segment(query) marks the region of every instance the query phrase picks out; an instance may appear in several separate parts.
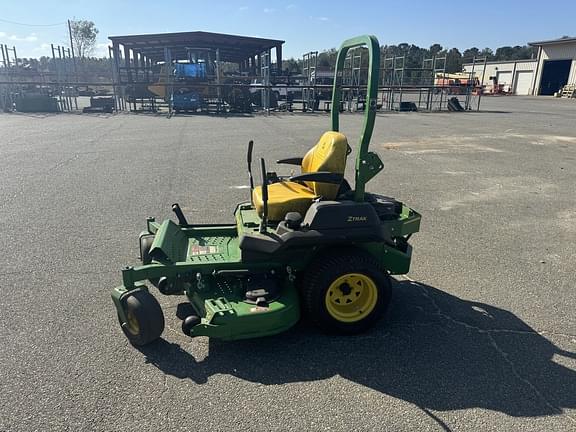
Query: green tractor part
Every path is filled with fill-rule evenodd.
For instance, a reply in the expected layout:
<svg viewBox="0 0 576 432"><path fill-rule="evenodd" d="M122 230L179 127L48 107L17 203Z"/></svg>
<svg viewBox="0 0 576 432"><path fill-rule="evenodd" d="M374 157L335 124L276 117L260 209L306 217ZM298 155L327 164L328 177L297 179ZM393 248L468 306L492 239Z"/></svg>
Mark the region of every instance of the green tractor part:
<svg viewBox="0 0 576 432"><path fill-rule="evenodd" d="M252 172L253 141L249 142L247 159L252 199L235 207L235 223L219 225L189 224L177 203L172 208L178 221L147 219L147 228L139 237L141 266L124 268L122 273L123 284L113 290L112 295L121 328L133 345L145 345L159 338L164 328L164 318L160 305L147 287L152 286L164 295L185 295L187 301L179 305L177 314L182 321L182 331L189 336L206 336L227 340L245 339L276 334L287 330L299 321L302 315L328 333L353 334L366 330L385 314L391 295L390 275L405 274L409 271L412 249L408 241L411 235L419 230L421 215L395 199L365 192L365 184L384 168L380 157L368 150L375 119L380 44L374 36L361 36L344 42L338 53L331 107L340 107L342 71L347 50L366 45L369 53L369 69L364 126L356 157L354 190L344 178L346 159L351 150L345 136L339 132L338 109L331 110L332 127L306 155L281 160L276 163L301 166L301 174L285 177L266 171L265 161L261 159L262 184L255 187Z"/></svg>

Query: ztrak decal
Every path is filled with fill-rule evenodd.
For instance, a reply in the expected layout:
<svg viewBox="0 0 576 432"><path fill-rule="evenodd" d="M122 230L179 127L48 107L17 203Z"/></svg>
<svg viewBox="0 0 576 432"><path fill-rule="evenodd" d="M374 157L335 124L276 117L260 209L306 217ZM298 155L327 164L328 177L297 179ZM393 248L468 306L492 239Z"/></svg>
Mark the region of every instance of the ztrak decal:
<svg viewBox="0 0 576 432"><path fill-rule="evenodd" d="M363 222L367 221L367 216L348 216L347 221L348 222Z"/></svg>

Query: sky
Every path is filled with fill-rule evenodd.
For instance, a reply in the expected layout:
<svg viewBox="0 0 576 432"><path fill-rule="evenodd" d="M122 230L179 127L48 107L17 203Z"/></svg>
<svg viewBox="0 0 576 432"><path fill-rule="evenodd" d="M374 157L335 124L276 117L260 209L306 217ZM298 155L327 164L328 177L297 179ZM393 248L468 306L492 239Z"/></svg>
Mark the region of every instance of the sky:
<svg viewBox="0 0 576 432"><path fill-rule="evenodd" d="M338 47L343 40L361 34L375 34L383 46L405 42L428 48L432 43L439 43L446 48L456 47L461 50L474 46L478 48L523 45L527 42L558 38L565 35L576 36L574 21L576 14L576 1L543 0L496 1L488 0L452 2L440 1L386 1L308 1L294 0L280 1L242 0L238 1L220 0L157 0L153 1L69 0L2 0L0 11L0 42L16 48L19 57L51 56L50 43L69 46L66 19L91 19L100 31L95 54L107 56L108 36L133 34L190 31L208 31L285 40L284 58L299 58L306 52Z"/></svg>

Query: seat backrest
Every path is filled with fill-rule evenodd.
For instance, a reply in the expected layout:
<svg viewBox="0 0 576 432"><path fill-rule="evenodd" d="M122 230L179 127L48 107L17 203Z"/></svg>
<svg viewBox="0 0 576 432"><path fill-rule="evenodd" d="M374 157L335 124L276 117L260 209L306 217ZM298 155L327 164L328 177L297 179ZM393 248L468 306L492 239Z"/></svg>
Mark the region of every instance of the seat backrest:
<svg viewBox="0 0 576 432"><path fill-rule="evenodd" d="M307 152L303 159L301 169L302 173L308 173L322 171L326 171L343 175L345 171L347 156L349 149L346 136L338 132L330 131L324 133L314 147ZM317 182L306 182L307 186L311 188L315 194L329 200L335 199L338 193L339 185Z"/></svg>

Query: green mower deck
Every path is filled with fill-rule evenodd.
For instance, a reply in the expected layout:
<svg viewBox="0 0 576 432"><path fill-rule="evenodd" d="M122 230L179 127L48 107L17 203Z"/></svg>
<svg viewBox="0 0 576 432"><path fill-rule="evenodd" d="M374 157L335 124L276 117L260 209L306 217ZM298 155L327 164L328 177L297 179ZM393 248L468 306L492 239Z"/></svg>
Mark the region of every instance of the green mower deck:
<svg viewBox="0 0 576 432"><path fill-rule="evenodd" d="M238 206L235 212L236 224L220 225L191 225L183 227L168 219L159 224L152 218L147 219L147 229L140 237L155 236L149 253L159 255L159 260L139 267L127 267L122 271L124 284L116 288L112 295L122 322L126 321L123 311L123 298L134 290L147 289L142 281L166 278L161 288L165 294L174 295L186 294L194 310L202 321L191 329L190 336L207 336L228 340L258 337L279 333L293 326L300 318L299 302L292 275L304 270L314 255L320 251L318 247L303 247L282 252L266 261L243 261L239 241L239 235L261 236L259 229L261 219L249 202ZM286 276L279 297L264 307L244 302L245 289L241 278L270 272ZM381 257L383 266L392 274L403 274L408 272L411 258L411 248L408 244L405 251L377 242L368 242L356 245ZM404 205L400 217L385 224L383 229L395 236L405 237L418 231L421 216ZM291 266L285 266L288 259Z"/></svg>

